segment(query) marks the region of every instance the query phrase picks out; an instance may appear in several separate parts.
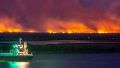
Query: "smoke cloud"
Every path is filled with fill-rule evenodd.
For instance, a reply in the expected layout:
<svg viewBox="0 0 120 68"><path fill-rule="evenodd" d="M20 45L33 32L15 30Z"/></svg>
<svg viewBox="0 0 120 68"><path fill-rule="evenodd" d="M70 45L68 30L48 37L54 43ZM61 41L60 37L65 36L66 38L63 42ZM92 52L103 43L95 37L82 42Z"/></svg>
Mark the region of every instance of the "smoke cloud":
<svg viewBox="0 0 120 68"><path fill-rule="evenodd" d="M46 32L51 26L54 30L54 27L58 29L63 29L63 30L68 28L70 27L64 26L64 24L68 24L74 21L78 24L81 23L79 24L83 23L82 24L90 29L91 29L96 32L98 31L98 25L103 24L100 26L106 27L106 26L109 27L104 30L108 30L110 27L110 30L113 30L113 32L120 32L120 29L114 29L109 26L110 23L110 25L114 23L115 24L120 25L120 0L0 0L0 19L6 18L6 17L13 21L14 18L14 23L15 23L20 26L20 27L23 31L27 31L30 29L40 32ZM8 23L8 24L12 25L12 21ZM103 22L107 23L104 26ZM1 24L4 22L0 22ZM53 24L53 28L52 26ZM73 29L75 29L74 27Z"/></svg>

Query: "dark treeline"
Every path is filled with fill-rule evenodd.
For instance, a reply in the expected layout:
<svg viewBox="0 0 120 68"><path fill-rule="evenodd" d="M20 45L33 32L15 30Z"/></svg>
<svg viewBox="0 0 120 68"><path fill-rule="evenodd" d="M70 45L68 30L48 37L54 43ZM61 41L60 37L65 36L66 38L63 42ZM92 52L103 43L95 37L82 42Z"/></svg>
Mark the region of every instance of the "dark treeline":
<svg viewBox="0 0 120 68"><path fill-rule="evenodd" d="M106 41L104 40L111 41L120 42L120 33L104 33L106 34L102 33L98 34L100 33L70 33L72 34L64 33L65 34L61 33L1 33L0 36L0 41L18 41L19 38L23 38L24 41L39 41L54 40L95 40Z"/></svg>
<svg viewBox="0 0 120 68"><path fill-rule="evenodd" d="M46 53L44 52L49 53L109 53L120 52L120 44L110 43L93 43L95 44L91 43L81 43L77 44L55 44L41 45L33 45L29 44L29 46L28 46L30 51L35 52L42 53Z"/></svg>

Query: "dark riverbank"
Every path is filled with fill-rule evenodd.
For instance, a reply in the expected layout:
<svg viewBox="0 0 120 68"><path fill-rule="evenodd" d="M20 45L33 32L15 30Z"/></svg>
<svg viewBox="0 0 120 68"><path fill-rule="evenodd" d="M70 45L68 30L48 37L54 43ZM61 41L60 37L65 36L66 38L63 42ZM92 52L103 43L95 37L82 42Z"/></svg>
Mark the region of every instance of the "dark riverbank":
<svg viewBox="0 0 120 68"><path fill-rule="evenodd" d="M29 44L28 49L29 47L29 50L36 53L36 52L39 53L111 53L120 52L120 44L114 43L75 43L73 44L55 44L41 45L35 45Z"/></svg>
<svg viewBox="0 0 120 68"><path fill-rule="evenodd" d="M120 42L120 33L69 33L71 34L67 33L0 33L0 41L18 41L19 38L21 38L25 41L41 41L56 40L91 40L106 41L111 41Z"/></svg>

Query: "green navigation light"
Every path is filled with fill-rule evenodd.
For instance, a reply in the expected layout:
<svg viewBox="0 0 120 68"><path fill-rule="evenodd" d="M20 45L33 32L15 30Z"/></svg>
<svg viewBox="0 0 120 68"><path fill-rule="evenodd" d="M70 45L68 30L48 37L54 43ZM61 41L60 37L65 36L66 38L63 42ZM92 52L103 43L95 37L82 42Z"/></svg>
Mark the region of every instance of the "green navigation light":
<svg viewBox="0 0 120 68"><path fill-rule="evenodd" d="M19 44L12 44L12 48L10 50L11 53L15 55L18 55L19 51L20 53L19 48Z"/></svg>

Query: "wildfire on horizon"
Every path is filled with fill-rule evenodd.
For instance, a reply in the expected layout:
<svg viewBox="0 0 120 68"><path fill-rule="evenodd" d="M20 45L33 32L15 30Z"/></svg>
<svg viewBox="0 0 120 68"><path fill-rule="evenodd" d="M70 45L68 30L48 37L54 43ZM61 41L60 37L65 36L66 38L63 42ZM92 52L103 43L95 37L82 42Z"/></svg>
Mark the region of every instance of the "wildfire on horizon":
<svg viewBox="0 0 120 68"><path fill-rule="evenodd" d="M31 29L29 29L25 30L24 27L23 27L19 24L14 22L16 21L13 19L10 20L10 19L6 17L7 18L4 18L0 19L0 33L9 32L7 33L18 32L35 32L35 30Z"/></svg>
<svg viewBox="0 0 120 68"><path fill-rule="evenodd" d="M9 33L14 32L38 32L59 33L120 33L120 0L11 0L1 0L0 5L0 33L7 32Z"/></svg>
<svg viewBox="0 0 120 68"><path fill-rule="evenodd" d="M114 23L109 21L109 24L107 24L107 21L104 21L98 24L96 24L96 29L92 29L92 28L86 25L82 22L74 21L67 21L53 20L49 20L47 21L46 22L45 29L44 29L45 31L43 32L54 33L120 33L120 29L118 24L114 24ZM7 32L9 33L14 32L39 32L39 31L34 29L28 28L27 29L25 28L21 25L17 23L16 23L14 19L2 18L4 19L0 19L0 33ZM57 21L57 25L56 23Z"/></svg>
<svg viewBox="0 0 120 68"><path fill-rule="evenodd" d="M92 29L85 25L81 23L66 23L68 24L59 25L59 27L62 27L62 25L64 29L60 28L62 29L56 28L54 28L55 25L53 24L50 25L53 26L53 27L48 28L47 32L50 33L120 33L120 26L116 24L110 23L112 24L107 25L109 24L104 23L98 24L96 30ZM104 25L103 26L103 24L104 24Z"/></svg>

